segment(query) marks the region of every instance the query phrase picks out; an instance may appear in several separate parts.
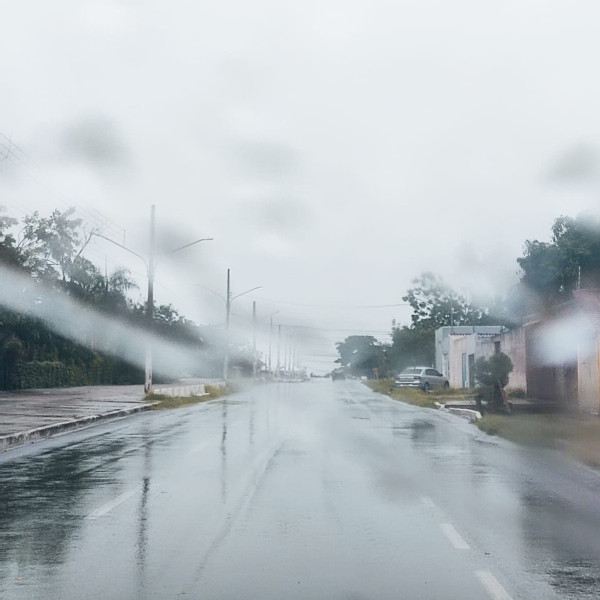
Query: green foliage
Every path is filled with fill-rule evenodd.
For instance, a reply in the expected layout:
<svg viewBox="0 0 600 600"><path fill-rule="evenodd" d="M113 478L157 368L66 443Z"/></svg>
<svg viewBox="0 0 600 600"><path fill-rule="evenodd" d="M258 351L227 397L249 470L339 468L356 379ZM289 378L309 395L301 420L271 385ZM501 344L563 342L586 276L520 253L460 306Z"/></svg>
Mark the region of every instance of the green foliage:
<svg viewBox="0 0 600 600"><path fill-rule="evenodd" d="M465 295L457 293L439 276L427 271L413 281L413 285L402 299L412 307L411 326L398 327L394 326L392 330L392 345L389 351L389 363L391 368L399 370L412 365L433 365L435 358L435 330L443 326L504 324L504 320L490 315L491 311L486 307L477 306ZM495 298L495 309L499 310L501 302Z"/></svg>
<svg viewBox="0 0 600 600"><path fill-rule="evenodd" d="M59 362L29 362L21 365L19 371L19 378L18 389L46 388L76 386L86 385L89 383L87 375L84 370L79 367L73 365L69 366Z"/></svg>
<svg viewBox="0 0 600 600"><path fill-rule="evenodd" d="M486 358L480 357L475 363L475 378L481 384L487 386L491 386L499 383L503 388L508 384L509 376L513 369L513 363L509 356L501 352Z"/></svg>
<svg viewBox="0 0 600 600"><path fill-rule="evenodd" d="M26 258L26 263L35 275L45 279L53 279L60 278L64 283L69 279L74 260L80 253L82 249L80 238L80 232L81 220L71 218L75 209L71 208L65 211L54 210L49 217L41 217L38 211L24 218L23 236L20 246Z"/></svg>
<svg viewBox="0 0 600 600"><path fill-rule="evenodd" d="M483 325L489 320L487 310L474 304L469 298L456 292L444 282L441 277L430 272L425 272L420 277L413 280L414 287L410 288L402 299L410 304L413 310L411 318L412 326L433 330L445 325Z"/></svg>
<svg viewBox="0 0 600 600"><path fill-rule="evenodd" d="M425 365L432 365L435 359L435 346L434 331L428 328L416 326L410 327L395 327L392 332L392 344L388 354L390 367L398 372L408 366Z"/></svg>
<svg viewBox="0 0 600 600"><path fill-rule="evenodd" d="M346 338L344 342L338 342L336 345L340 357L335 361L347 368L352 375L357 376L365 376L369 378L385 376L387 372L387 367L386 348L383 346L372 336L353 335Z"/></svg>
<svg viewBox="0 0 600 600"><path fill-rule="evenodd" d="M83 229L80 219L75 218L72 209L62 212L56 209L48 217L36 212L25 217L21 223L3 213L0 206L0 263L29 272L32 277L32 286L14 293L22 293L24 304L38 302L36 288L41 280L60 294L67 294L76 301L135 326L146 328L145 305L134 306L126 296L135 285L126 270L120 269L105 277L93 263L81 255L91 237ZM0 307L0 389L21 389L29 387L51 387L67 385L143 383L143 371L115 357L93 351L95 335L93 331L85 332L90 341L90 349L74 342L52 331L37 319ZM154 331L174 341L187 344L191 351L200 351L206 345L197 326L180 316L171 305L156 307ZM20 242L16 243L15 236L10 232L19 225Z"/></svg>
<svg viewBox="0 0 600 600"><path fill-rule="evenodd" d="M504 388L508 382L510 373L513 369L513 363L509 356L501 352L486 358L481 357L475 361L475 379L480 385L478 389L478 395L480 399L484 399L488 401L488 408L496 411L507 409L508 403L505 407L505 399Z"/></svg>
<svg viewBox="0 0 600 600"><path fill-rule="evenodd" d="M21 266L22 262L20 253L16 245L16 241L14 237L10 232L10 228L17 224L17 220L3 214L5 210L4 207L0 206L0 264L4 264L12 267Z"/></svg>
<svg viewBox="0 0 600 600"><path fill-rule="evenodd" d="M437 408L435 395L425 393L419 389L403 388L397 388L393 387L393 379L387 379L371 380L364 383L374 391L380 393L387 395L396 400L421 407L430 408Z"/></svg>
<svg viewBox="0 0 600 600"><path fill-rule="evenodd" d="M517 259L521 272L521 281L537 294L537 301L543 305L551 305L568 299L572 291L580 284L582 288L593 287L600 287L600 220L590 215L581 215L576 218L561 216L556 219L552 227L552 241L549 243L536 240L525 242L523 257ZM539 307L530 303L524 309L533 310Z"/></svg>

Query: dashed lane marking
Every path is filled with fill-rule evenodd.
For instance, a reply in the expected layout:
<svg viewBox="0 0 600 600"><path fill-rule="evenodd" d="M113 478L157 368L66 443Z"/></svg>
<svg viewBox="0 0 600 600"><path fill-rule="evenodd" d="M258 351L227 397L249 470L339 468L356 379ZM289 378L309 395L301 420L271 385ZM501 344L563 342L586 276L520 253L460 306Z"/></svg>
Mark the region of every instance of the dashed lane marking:
<svg viewBox="0 0 600 600"><path fill-rule="evenodd" d="M436 506L434 502L431 498L427 496L423 496L421 499L422 505L428 508L436 508Z"/></svg>
<svg viewBox="0 0 600 600"><path fill-rule="evenodd" d="M207 447L209 446L209 442L205 442L191 449L190 454L194 454L199 453Z"/></svg>
<svg viewBox="0 0 600 600"><path fill-rule="evenodd" d="M468 550L471 548L467 543L452 525L448 523L441 523L440 527L455 549L460 550Z"/></svg>
<svg viewBox="0 0 600 600"><path fill-rule="evenodd" d="M119 506L130 498L137 493L137 489L133 489L125 492L121 494L112 500L102 506L91 513L85 518L88 520L94 520L103 517L111 511Z"/></svg>
<svg viewBox="0 0 600 600"><path fill-rule="evenodd" d="M512 600L511 596L506 591L493 575L488 571L483 570L479 571L475 571L475 574L490 594L494 600Z"/></svg>

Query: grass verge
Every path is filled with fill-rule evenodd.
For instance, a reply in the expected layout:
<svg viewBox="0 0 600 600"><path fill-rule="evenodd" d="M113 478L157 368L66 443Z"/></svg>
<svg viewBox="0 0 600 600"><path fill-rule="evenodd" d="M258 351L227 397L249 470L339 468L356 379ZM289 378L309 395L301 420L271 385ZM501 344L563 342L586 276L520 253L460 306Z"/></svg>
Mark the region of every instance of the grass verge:
<svg viewBox="0 0 600 600"><path fill-rule="evenodd" d="M397 388L393 387L393 379L381 379L377 380L370 380L363 382L374 391L380 393L387 395L396 400L423 407L433 408L437 408L435 402L440 400L437 392L433 392L425 393L418 389L408 388Z"/></svg>
<svg viewBox="0 0 600 600"><path fill-rule="evenodd" d="M600 420L596 417L591 417L560 415L519 415L511 416L487 414L480 420L476 422L477 427L490 435L496 435L520 444L536 447L558 448L564 450L572 456L591 466L600 467Z"/></svg>
<svg viewBox="0 0 600 600"><path fill-rule="evenodd" d="M205 385L205 389L206 395L198 396L171 396L160 394L149 394L144 397L145 401L153 403L152 410L171 409L212 400L216 398L227 394L231 391L229 387L225 386L219 386Z"/></svg>

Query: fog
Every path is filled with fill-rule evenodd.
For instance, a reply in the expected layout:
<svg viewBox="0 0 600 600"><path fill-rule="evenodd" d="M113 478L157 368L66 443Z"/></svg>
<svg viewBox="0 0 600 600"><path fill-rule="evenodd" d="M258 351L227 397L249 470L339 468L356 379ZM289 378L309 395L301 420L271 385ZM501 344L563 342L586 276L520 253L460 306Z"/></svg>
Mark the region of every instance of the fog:
<svg viewBox="0 0 600 600"><path fill-rule="evenodd" d="M526 239L548 240L553 220L562 214L598 213L600 120L600 84L595 76L600 9L594 0L492 3L472 0L412 2L400 1L285 3L270 1L222 3L58 0L51 4L36 0L27 3L3 2L0 44L0 202L13 217L75 206L84 224L147 258L150 206L156 205L158 246L165 252L205 236L215 239L158 260L155 301L172 305L194 322L222 331L225 319L226 270L231 269L232 290L231 325L248 344L255 333L262 357L295 345L310 369L328 371L336 355L334 343L353 333L368 333L388 342L392 321L410 323L410 310L401 300L412 280L426 270L438 273L461 294L503 293L518 282L517 262ZM84 254L102 269L128 268L139 285L132 300L145 301L146 270L139 258L96 236ZM3 301L14 301L3 272Z"/></svg>

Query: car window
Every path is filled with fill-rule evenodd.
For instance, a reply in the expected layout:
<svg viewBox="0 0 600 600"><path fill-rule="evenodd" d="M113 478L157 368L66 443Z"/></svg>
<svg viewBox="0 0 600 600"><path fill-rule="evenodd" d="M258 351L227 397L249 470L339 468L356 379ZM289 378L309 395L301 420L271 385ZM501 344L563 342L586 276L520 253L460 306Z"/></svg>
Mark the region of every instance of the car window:
<svg viewBox="0 0 600 600"><path fill-rule="evenodd" d="M440 376L440 374L437 370L433 369L427 369L426 371L426 375L433 376Z"/></svg>

